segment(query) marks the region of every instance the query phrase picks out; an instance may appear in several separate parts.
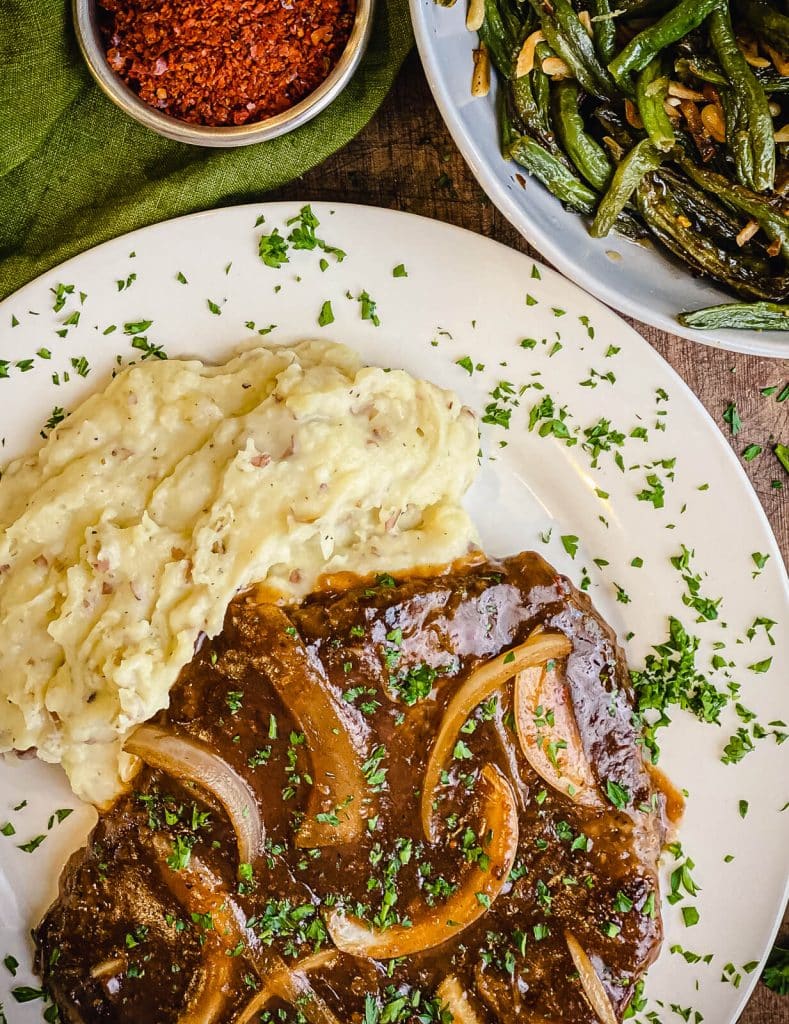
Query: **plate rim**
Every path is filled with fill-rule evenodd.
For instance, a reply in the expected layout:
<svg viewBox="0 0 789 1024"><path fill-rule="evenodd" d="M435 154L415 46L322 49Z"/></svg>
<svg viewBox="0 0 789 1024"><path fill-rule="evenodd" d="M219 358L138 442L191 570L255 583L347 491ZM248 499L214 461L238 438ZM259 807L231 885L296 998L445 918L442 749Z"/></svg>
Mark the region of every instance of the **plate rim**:
<svg viewBox="0 0 789 1024"><path fill-rule="evenodd" d="M419 56L433 99L454 142L481 188L511 225L570 281L617 313L689 341L722 350L763 357L780 359L789 356L789 340L771 339L770 332L750 332L735 330L722 333L711 331L694 331L659 313L654 313L619 295L615 288L586 270L583 263L576 263L550 235L539 227L490 170L487 162L464 124L460 113L441 77L435 48L432 43L423 8L431 9L437 0L409 0L411 18ZM579 216L561 208L561 216ZM773 332L779 336L784 334L789 338L788 332ZM745 334L758 336L755 340Z"/></svg>
<svg viewBox="0 0 789 1024"><path fill-rule="evenodd" d="M173 230L173 225L234 215L245 210L257 213L272 211L272 216L308 204L320 208L349 210L356 217L379 216L426 223L434 230L459 237L469 237L477 244L498 249L538 267L542 275L547 275L582 294L585 301L594 303L593 309L614 317L638 339L640 356L660 367L663 373L667 373L672 386L690 400L690 405L713 429L714 444L735 472L754 511L777 563L783 600L789 612L789 575L771 523L742 465L715 421L696 394L669 362L633 327L625 321L617 310L610 307L596 295L586 292L580 284L567 278L557 270L498 240L450 222L391 208L302 197L297 199L245 203L205 210L149 224L90 247L49 269L23 285L0 302L0 313L27 292L41 286L50 276L59 274L99 250L125 246L128 240L138 238L144 233ZM727 1024L733 1024L737 1021L757 984L780 929L785 906L789 900L789 867L787 867L783 896L777 907L767 943L754 970L739 990L739 999ZM420 0L411 0L412 6Z"/></svg>

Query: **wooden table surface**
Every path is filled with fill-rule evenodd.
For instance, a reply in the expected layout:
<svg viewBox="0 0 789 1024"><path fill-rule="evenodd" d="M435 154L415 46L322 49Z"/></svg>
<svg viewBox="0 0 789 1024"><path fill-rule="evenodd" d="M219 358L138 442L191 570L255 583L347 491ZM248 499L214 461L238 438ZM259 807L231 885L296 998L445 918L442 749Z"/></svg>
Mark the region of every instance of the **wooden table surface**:
<svg viewBox="0 0 789 1024"><path fill-rule="evenodd" d="M485 196L452 141L431 98L417 55L412 52L380 112L355 140L316 169L266 198L342 201L397 209L460 225L533 255L537 255ZM789 360L771 360L729 353L689 342L642 324L630 321L681 375L699 397L739 456L749 443L761 444L763 452L744 466L771 523L786 563L789 557L789 477L771 450L777 441L789 444L789 400L782 403L760 394L760 389L774 384L781 388L789 382ZM778 997L759 982L739 1024L789 1024L789 997ZM722 419L722 412L731 401L735 402L744 425L735 439ZM784 945L789 944L789 917L785 917L783 927ZM773 480L784 484L779 490Z"/></svg>

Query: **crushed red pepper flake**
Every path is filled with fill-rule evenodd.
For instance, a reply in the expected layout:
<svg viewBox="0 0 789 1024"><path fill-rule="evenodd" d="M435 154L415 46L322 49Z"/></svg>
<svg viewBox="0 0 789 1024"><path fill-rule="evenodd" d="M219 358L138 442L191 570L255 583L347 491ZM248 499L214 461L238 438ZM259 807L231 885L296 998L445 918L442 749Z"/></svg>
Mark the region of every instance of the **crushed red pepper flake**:
<svg viewBox="0 0 789 1024"><path fill-rule="evenodd" d="M355 0L294 0L286 5L280 0L100 0L102 11L102 32L109 64L145 103L169 115L190 123L217 126L233 126L256 122L287 110L317 88L338 61L350 35L355 13Z"/></svg>

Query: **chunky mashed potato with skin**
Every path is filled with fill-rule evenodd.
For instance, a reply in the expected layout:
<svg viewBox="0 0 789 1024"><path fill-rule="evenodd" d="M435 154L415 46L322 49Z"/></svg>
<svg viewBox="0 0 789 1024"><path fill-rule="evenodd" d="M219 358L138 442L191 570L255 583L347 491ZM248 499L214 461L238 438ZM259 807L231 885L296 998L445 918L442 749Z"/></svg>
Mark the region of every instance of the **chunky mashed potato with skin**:
<svg viewBox="0 0 789 1024"><path fill-rule="evenodd" d="M36 748L42 760L62 763L78 796L104 805L118 794L134 765L121 746L129 731L164 707L180 669L189 662L200 634L218 634L229 601L238 590L260 580L293 598L308 592L322 573L394 571L460 558L476 543L475 530L459 502L475 475L478 441L475 419L454 395L402 372L365 367L347 347L321 342L305 342L290 348L257 348L216 367L189 360L143 363L121 372L102 393L87 400L49 438L37 455L11 463L0 481L0 623L0 750Z"/></svg>

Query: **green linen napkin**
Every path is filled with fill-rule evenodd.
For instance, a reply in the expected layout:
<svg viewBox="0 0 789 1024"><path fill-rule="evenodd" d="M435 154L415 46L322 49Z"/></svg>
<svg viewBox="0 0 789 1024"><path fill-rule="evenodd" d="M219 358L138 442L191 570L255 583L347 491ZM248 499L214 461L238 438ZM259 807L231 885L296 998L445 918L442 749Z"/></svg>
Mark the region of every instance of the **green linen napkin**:
<svg viewBox="0 0 789 1024"><path fill-rule="evenodd" d="M328 109L304 127L273 141L231 150L204 149L168 141L137 124L106 99L90 77L77 46L72 25L69 0L0 0L0 297L4 297L29 280L80 251L135 228L202 209L259 199L266 192L306 172L353 138L369 120L382 101L413 41L406 0L379 0L370 47L352 82Z"/></svg>

